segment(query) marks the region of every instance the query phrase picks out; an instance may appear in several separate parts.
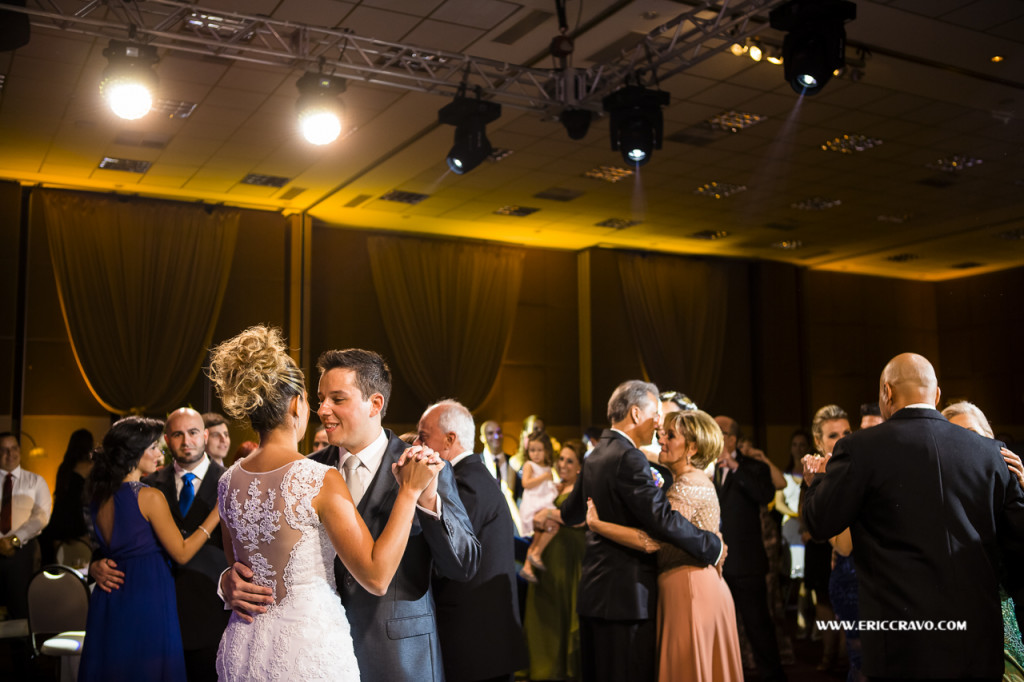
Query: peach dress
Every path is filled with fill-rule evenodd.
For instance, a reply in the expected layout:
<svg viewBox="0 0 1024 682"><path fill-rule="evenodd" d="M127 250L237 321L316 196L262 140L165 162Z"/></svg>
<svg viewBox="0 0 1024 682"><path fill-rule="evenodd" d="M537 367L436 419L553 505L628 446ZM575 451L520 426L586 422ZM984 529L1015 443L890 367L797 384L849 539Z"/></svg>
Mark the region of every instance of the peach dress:
<svg viewBox="0 0 1024 682"><path fill-rule="evenodd" d="M673 546L666 546L658 552L659 568L658 639L660 655L659 679L698 682L743 681L743 674L734 605L729 588L713 566L700 567L693 557ZM699 528L713 531L719 528L720 510L716 492L712 483L702 471L694 471L681 476L666 492L671 506Z"/></svg>

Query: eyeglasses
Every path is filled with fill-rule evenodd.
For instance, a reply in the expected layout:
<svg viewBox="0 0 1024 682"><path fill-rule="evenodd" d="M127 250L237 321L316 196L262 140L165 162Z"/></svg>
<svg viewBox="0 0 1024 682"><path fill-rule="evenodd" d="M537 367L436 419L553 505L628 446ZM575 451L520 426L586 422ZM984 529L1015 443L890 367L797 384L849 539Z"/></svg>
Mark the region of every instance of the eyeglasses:
<svg viewBox="0 0 1024 682"><path fill-rule="evenodd" d="M683 393L675 391L664 391L659 396L660 402L673 402L680 410L687 411L694 411L699 409L695 402Z"/></svg>

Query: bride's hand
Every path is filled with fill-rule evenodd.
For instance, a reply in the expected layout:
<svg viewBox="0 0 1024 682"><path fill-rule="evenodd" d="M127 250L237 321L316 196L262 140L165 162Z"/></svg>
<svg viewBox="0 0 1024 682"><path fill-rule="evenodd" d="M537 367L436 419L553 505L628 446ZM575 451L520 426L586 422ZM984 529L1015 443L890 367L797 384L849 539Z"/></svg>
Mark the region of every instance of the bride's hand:
<svg viewBox="0 0 1024 682"><path fill-rule="evenodd" d="M586 522L589 527L593 528L600 523L600 519L592 498L587 498L587 505Z"/></svg>
<svg viewBox="0 0 1024 682"><path fill-rule="evenodd" d="M426 456L421 459L410 457L400 464L395 465L395 475L401 486L411 489L418 495L428 488L435 479L444 463L439 460L435 462Z"/></svg>

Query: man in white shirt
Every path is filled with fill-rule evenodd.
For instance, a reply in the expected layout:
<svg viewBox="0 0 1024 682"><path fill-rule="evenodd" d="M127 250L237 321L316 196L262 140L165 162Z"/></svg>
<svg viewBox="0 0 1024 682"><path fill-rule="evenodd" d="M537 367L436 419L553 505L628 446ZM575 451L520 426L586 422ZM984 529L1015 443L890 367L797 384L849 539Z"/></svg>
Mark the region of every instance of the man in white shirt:
<svg viewBox="0 0 1024 682"><path fill-rule="evenodd" d="M45 481L41 476L20 468L21 452L19 441L12 432L0 433L0 604L6 605L9 618L22 618L27 616L27 586L34 572L38 569L39 553L37 537L49 521L51 510L51 494Z"/></svg>
<svg viewBox="0 0 1024 682"><path fill-rule="evenodd" d="M452 466L459 493L481 546L480 564L475 577L465 582L435 576L433 580L436 613L446 682L476 682L482 680L511 681L515 672L526 667L529 660L520 622L514 551L514 526L504 497L483 460L463 443L472 443L474 431L473 418L468 409L454 400L445 400L428 408L419 421L417 443L432 449Z"/></svg>
<svg viewBox="0 0 1024 682"><path fill-rule="evenodd" d="M207 434L206 453L210 459L220 465L225 467L225 459L230 450L231 440L226 418L222 415L214 412L203 413L202 417Z"/></svg>

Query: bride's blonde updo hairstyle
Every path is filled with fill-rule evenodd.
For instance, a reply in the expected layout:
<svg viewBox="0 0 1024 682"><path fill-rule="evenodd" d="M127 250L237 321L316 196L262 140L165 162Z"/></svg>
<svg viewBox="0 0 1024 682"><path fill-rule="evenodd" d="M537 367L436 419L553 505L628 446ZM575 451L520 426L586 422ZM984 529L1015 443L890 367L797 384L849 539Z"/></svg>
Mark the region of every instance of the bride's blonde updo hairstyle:
<svg viewBox="0 0 1024 682"><path fill-rule="evenodd" d="M275 429L284 422L290 402L294 396L302 396L305 390L304 375L291 358L279 329L258 325L249 328L232 338L211 349L211 360L207 374L216 387L225 412L234 419L248 419L256 432L263 433Z"/></svg>

